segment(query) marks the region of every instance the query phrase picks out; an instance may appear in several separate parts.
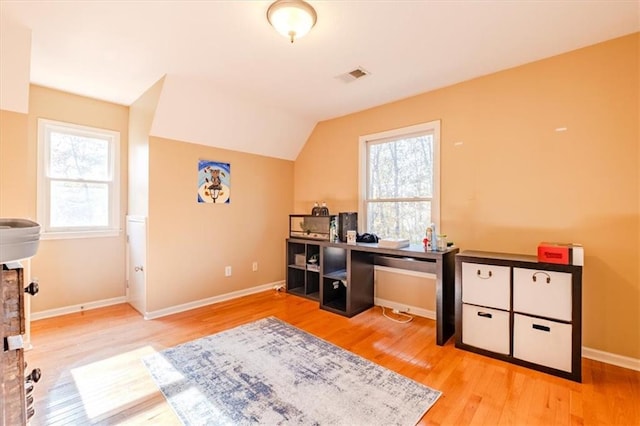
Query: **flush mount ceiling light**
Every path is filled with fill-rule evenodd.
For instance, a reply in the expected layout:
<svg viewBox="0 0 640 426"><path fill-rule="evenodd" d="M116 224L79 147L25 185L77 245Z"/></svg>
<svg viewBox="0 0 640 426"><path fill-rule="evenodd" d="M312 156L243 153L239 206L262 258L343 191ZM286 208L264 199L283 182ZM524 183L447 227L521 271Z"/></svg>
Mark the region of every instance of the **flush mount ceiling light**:
<svg viewBox="0 0 640 426"><path fill-rule="evenodd" d="M278 32L286 37L290 38L292 44L296 38L300 38L307 34L315 24L317 20L317 16L316 12L312 6L303 0L278 0L271 4L267 11L267 18L269 22Z"/></svg>

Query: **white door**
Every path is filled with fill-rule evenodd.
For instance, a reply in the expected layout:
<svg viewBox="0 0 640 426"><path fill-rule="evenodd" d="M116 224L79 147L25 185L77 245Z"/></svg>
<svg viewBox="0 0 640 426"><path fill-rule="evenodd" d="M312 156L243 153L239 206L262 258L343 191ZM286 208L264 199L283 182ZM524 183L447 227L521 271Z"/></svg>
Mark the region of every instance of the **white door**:
<svg viewBox="0 0 640 426"><path fill-rule="evenodd" d="M147 239L146 218L139 216L127 216L128 265L127 269L128 291L128 303L143 315L146 315L146 249Z"/></svg>

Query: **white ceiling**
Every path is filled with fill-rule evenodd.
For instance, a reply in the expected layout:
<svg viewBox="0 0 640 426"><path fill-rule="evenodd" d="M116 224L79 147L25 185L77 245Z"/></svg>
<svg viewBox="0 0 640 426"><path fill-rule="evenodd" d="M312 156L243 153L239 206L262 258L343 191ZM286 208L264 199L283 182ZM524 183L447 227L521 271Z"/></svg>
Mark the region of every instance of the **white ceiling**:
<svg viewBox="0 0 640 426"><path fill-rule="evenodd" d="M303 124L288 149L272 156L294 159L316 122L343 115L610 39L640 30L640 4L639 0L459 1L363 1L309 1L317 11L319 21L308 35L292 44L270 27L265 17L270 1L17 1L1 0L0 17L31 29L31 54L30 79L33 83L128 106L164 75L179 81L198 81L204 93L265 109L276 110ZM363 79L347 83L336 77L360 66L372 73ZM181 99L182 107L189 103L189 99Z"/></svg>

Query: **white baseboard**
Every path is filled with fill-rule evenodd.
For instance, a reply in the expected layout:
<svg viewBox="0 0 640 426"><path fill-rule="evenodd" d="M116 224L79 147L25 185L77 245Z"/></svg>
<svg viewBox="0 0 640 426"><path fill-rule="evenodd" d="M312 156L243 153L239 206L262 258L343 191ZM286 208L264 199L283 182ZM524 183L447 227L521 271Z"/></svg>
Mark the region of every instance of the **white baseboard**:
<svg viewBox="0 0 640 426"><path fill-rule="evenodd" d="M586 347L582 347L582 357L621 367L637 371L640 371L640 359L632 358L598 350Z"/></svg>
<svg viewBox="0 0 640 426"><path fill-rule="evenodd" d="M117 304L126 303L127 301L125 296L95 301L59 308L36 312L32 312L30 317L31 321L59 316L67 314L79 312L113 305Z"/></svg>
<svg viewBox="0 0 640 426"><path fill-rule="evenodd" d="M394 309L414 315L434 320L436 319L436 312L421 308L388 300L375 297L374 300L374 304L377 306L383 306L387 308Z"/></svg>
<svg viewBox="0 0 640 426"><path fill-rule="evenodd" d="M278 281L272 283L261 285L216 296L166 308L150 312L145 312L144 318L150 320L185 311L209 305L220 302L225 301L260 292L284 286L285 281Z"/></svg>

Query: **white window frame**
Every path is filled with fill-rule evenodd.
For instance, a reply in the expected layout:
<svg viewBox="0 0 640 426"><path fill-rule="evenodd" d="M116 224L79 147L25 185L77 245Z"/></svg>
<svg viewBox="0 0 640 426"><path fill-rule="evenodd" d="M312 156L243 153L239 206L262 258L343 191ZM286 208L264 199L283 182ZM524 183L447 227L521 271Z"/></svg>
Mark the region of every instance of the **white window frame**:
<svg viewBox="0 0 640 426"><path fill-rule="evenodd" d="M119 236L120 230L120 133L116 131L39 118L38 125L37 210L37 219L41 227L41 239L59 239L109 237ZM107 226L93 227L59 227L53 228L50 223L50 184L51 178L49 174L49 134L53 131L88 137L95 137L106 140L109 144L109 171L110 179L100 183L107 183L109 188L109 222ZM79 182L83 179L74 179Z"/></svg>
<svg viewBox="0 0 640 426"><path fill-rule="evenodd" d="M368 190L367 186L369 173L368 158L368 151L367 147L369 143L382 143L413 136L428 134L433 135L433 192L431 202L431 220L436 226L437 232L440 232L440 137L440 120L432 121L373 134L360 136L359 141L359 199L358 216L361 218L358 225L360 233L373 231L369 229L367 208L368 200Z"/></svg>

